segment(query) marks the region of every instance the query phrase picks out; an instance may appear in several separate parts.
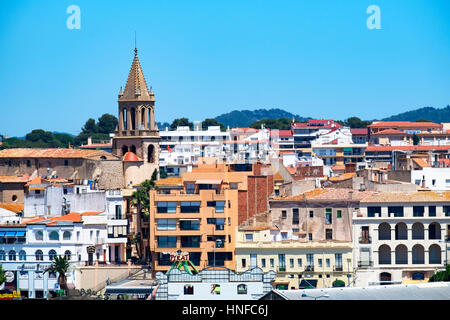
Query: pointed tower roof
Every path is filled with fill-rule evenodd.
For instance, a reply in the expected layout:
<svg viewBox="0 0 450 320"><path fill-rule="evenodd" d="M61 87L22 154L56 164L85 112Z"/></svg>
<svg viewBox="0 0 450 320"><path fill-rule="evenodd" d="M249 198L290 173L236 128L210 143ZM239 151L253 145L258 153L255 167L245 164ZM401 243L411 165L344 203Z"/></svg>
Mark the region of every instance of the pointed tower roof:
<svg viewBox="0 0 450 320"><path fill-rule="evenodd" d="M123 91L122 95L119 95L119 101L154 101L154 95L152 91L149 91L146 82L138 57L137 52L137 48L135 48L135 53L134 57L128 77L125 88Z"/></svg>

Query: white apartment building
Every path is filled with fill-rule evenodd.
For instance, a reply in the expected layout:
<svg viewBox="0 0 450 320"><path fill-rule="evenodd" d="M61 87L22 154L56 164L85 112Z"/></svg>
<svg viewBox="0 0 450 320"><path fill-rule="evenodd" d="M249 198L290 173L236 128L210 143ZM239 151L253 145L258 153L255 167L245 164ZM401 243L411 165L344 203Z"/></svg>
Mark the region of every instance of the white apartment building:
<svg viewBox="0 0 450 320"><path fill-rule="evenodd" d="M411 170L411 183L414 183L420 186L423 186L423 181L425 187L433 191L450 191L450 168L425 167L420 170Z"/></svg>
<svg viewBox="0 0 450 320"><path fill-rule="evenodd" d="M409 193L396 193L376 192L360 201L360 211L354 214L352 223L353 227L353 258L356 263L356 286L363 286L388 283L407 283L417 281L425 281L439 269L444 268L448 261L448 243L450 232L450 192L422 192Z"/></svg>
<svg viewBox="0 0 450 320"><path fill-rule="evenodd" d="M230 134L229 130L222 132L219 126L209 126L207 130L201 130L201 126L197 126L193 131L187 126L181 126L174 130L170 130L160 131L161 140L160 143L160 157L159 159L160 167L165 168L169 175L180 175L184 172L191 171L193 164L197 163L199 158L212 157L217 157L223 160L225 156L224 142L230 139Z"/></svg>
<svg viewBox="0 0 450 320"><path fill-rule="evenodd" d="M246 161L258 161L265 162L272 158L276 158L276 152L271 148L270 135L270 130L263 128L259 129L249 128L233 128L230 132L230 138L226 143L225 149L226 151L226 158L227 162Z"/></svg>

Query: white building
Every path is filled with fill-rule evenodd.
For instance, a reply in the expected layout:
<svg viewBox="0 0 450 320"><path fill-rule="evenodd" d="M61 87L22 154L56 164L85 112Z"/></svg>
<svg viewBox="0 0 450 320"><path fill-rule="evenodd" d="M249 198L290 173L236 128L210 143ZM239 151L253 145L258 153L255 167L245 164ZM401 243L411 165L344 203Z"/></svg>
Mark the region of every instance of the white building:
<svg viewBox="0 0 450 320"><path fill-rule="evenodd" d="M217 157L224 160L225 153L224 146L224 142L230 139L230 134L229 130L225 131L221 131L219 126L209 126L207 130L202 130L198 124L195 129L191 131L188 126L182 126L170 132L167 127L165 131L160 131L161 140L160 143L160 155L159 162L161 167L165 168L169 175L180 175L186 171L191 171L193 164L196 164L199 158L210 157Z"/></svg>
<svg viewBox="0 0 450 320"><path fill-rule="evenodd" d="M355 285L360 286L388 283L407 283L411 281L426 281L436 270L444 267L448 261L448 243L450 232L450 192L423 192L399 193L376 192L360 201L360 213L353 215L353 247L354 261L357 261L356 278Z"/></svg>
<svg viewBox="0 0 450 320"><path fill-rule="evenodd" d="M425 184L424 187L428 188L434 191L446 191L444 190L450 191L450 168L423 167L422 170L411 170L411 183L414 183L420 186L423 186L423 179Z"/></svg>
<svg viewBox="0 0 450 320"><path fill-rule="evenodd" d="M230 139L226 143L226 158L227 162L246 161L259 161L264 162L277 157L276 152L272 149L270 139L270 130L263 128L259 129L249 128L233 128L230 132Z"/></svg>
<svg viewBox="0 0 450 320"><path fill-rule="evenodd" d="M45 298L49 291L56 291L54 286L57 282L57 274L43 273L51 264L55 256L64 256L71 260L76 266L93 265L95 261L106 264L109 248L106 243L107 233L107 213L91 212L82 214L73 213L60 217L53 217L49 218L41 217L26 219L19 225L6 225L0 226L0 262L10 277L6 284L6 289L21 291L22 296L32 298ZM76 286L78 280L74 270L67 275L69 285Z"/></svg>

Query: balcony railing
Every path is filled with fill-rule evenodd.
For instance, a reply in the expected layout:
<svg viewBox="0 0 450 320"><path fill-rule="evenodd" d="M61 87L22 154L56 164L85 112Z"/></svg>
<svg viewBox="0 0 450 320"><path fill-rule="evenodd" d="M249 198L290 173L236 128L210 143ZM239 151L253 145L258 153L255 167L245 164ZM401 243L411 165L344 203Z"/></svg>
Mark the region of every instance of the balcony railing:
<svg viewBox="0 0 450 320"><path fill-rule="evenodd" d="M285 272L286 271L286 267L284 266L280 266L279 268L278 266L278 271L281 272Z"/></svg>
<svg viewBox="0 0 450 320"><path fill-rule="evenodd" d="M372 243L372 241L371 236L363 236L365 237L360 237L359 239L359 243L364 244L368 244Z"/></svg>
<svg viewBox="0 0 450 320"><path fill-rule="evenodd" d="M343 266L334 266L333 270L337 272L342 272L343 270Z"/></svg>
<svg viewBox="0 0 450 320"><path fill-rule="evenodd" d="M358 267L361 268L372 267L373 265L373 261L358 261Z"/></svg>
<svg viewBox="0 0 450 320"><path fill-rule="evenodd" d="M314 272L314 265L309 265L305 266L305 267L304 271L309 272Z"/></svg>

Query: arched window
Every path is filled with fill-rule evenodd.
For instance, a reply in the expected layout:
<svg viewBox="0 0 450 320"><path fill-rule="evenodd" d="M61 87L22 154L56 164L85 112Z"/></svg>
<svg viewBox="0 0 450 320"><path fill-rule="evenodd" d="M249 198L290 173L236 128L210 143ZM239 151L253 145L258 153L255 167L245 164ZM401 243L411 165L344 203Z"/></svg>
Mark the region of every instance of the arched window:
<svg viewBox="0 0 450 320"><path fill-rule="evenodd" d="M41 241L43 240L43 231L39 230L35 232L35 238L36 240Z"/></svg>
<svg viewBox="0 0 450 320"><path fill-rule="evenodd" d="M64 231L63 236L63 240L71 240L71 232L69 231Z"/></svg>
<svg viewBox="0 0 450 320"><path fill-rule="evenodd" d="M389 224L387 223L381 223L378 228L378 234L379 240L391 240L391 229Z"/></svg>
<svg viewBox="0 0 450 320"><path fill-rule="evenodd" d="M389 246L387 245L381 245L379 248L378 252L379 258L379 264L391 264L391 250Z"/></svg>
<svg viewBox="0 0 450 320"><path fill-rule="evenodd" d="M415 240L423 240L424 238L424 227L422 223L418 222L417 222L412 225L412 239Z"/></svg>
<svg viewBox="0 0 450 320"><path fill-rule="evenodd" d="M432 264L441 264L441 248L439 245L435 244L434 244L429 247L429 263Z"/></svg>
<svg viewBox="0 0 450 320"><path fill-rule="evenodd" d="M67 250L66 250L64 254L65 258L68 260L72 259L71 258L71 251Z"/></svg>
<svg viewBox="0 0 450 320"><path fill-rule="evenodd" d="M10 262L11 261L16 261L16 252L14 250L10 250L8 254Z"/></svg>
<svg viewBox="0 0 450 320"><path fill-rule="evenodd" d="M153 145L149 145L148 148L147 158L149 163L153 163L154 161L154 147Z"/></svg>
<svg viewBox="0 0 450 320"><path fill-rule="evenodd" d="M6 259L5 255L5 251L1 250L0 251L0 261L4 261Z"/></svg>
<svg viewBox="0 0 450 320"><path fill-rule="evenodd" d="M439 223L435 222L434 222L430 224L428 229L429 233L429 239L435 240L440 239L441 239L441 228Z"/></svg>
<svg viewBox="0 0 450 320"><path fill-rule="evenodd" d="M408 250L406 246L404 245L398 245L395 249L395 256L396 264L408 264Z"/></svg>
<svg viewBox="0 0 450 320"><path fill-rule="evenodd" d="M247 294L247 285L245 284L239 284L237 287L237 294Z"/></svg>
<svg viewBox="0 0 450 320"><path fill-rule="evenodd" d="M136 147L137 146L133 145L130 147L130 151L136 154Z"/></svg>
<svg viewBox="0 0 450 320"><path fill-rule="evenodd" d="M424 248L422 245L418 244L417 244L413 246L412 251L412 263L415 264L424 264Z"/></svg>
<svg viewBox="0 0 450 320"><path fill-rule="evenodd" d="M124 156L128 151L128 147L124 145L121 149L122 149L122 156Z"/></svg>
<svg viewBox="0 0 450 320"><path fill-rule="evenodd" d="M125 107L122 111L123 113L123 130L127 130L128 129L128 125L127 110Z"/></svg>
<svg viewBox="0 0 450 320"><path fill-rule="evenodd" d="M135 123L136 117L136 112L135 108L132 108L130 114L130 122L129 129L131 130L135 130L136 128L136 121Z"/></svg>
<svg viewBox="0 0 450 320"><path fill-rule="evenodd" d="M35 253L36 262L37 261L43 261L43 252L41 250L37 250Z"/></svg>
<svg viewBox="0 0 450 320"><path fill-rule="evenodd" d="M395 227L395 240L407 240L407 227L405 223L401 222L399 223L397 223Z"/></svg>
<svg viewBox="0 0 450 320"><path fill-rule="evenodd" d="M389 283L392 279L392 277L390 273L386 272L382 272L381 274L380 272L380 282L382 282L384 284L391 284Z"/></svg>
<svg viewBox="0 0 450 320"><path fill-rule="evenodd" d="M59 240L59 235L57 231L52 231L51 233L50 231L49 238L51 240Z"/></svg>
<svg viewBox="0 0 450 320"><path fill-rule="evenodd" d="M19 260L24 261L26 261L26 252L23 250L22 249L19 253Z"/></svg>
<svg viewBox="0 0 450 320"><path fill-rule="evenodd" d="M56 251L52 249L52 250L49 251L49 260L54 260L54 259L56 256Z"/></svg>

